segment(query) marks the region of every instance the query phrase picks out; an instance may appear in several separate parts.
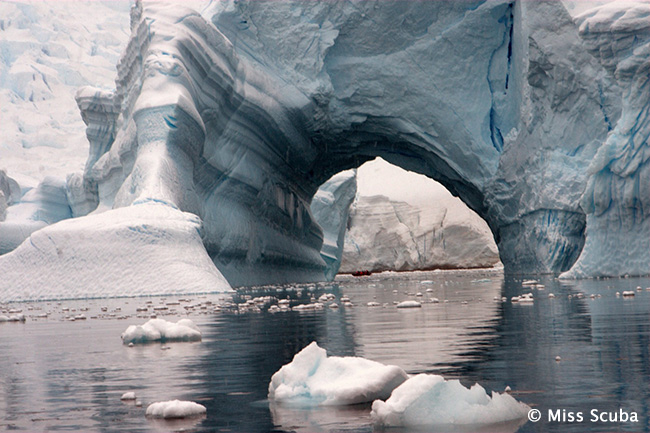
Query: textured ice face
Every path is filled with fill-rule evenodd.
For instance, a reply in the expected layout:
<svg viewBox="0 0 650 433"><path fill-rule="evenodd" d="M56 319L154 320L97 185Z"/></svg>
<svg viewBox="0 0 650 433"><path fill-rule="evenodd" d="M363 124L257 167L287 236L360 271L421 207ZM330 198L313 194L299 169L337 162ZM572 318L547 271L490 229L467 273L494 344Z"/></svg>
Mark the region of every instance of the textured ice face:
<svg viewBox="0 0 650 433"><path fill-rule="evenodd" d="M586 188L581 200L581 205L587 215L586 244L575 266L563 277L583 277L650 274L650 75L650 2L613 2L580 15L575 19L580 27L580 33L592 53L614 77L622 92L623 100L621 117L603 145L599 149L588 169L588 179Z"/></svg>
<svg viewBox="0 0 650 433"><path fill-rule="evenodd" d="M508 394L493 393L489 397L484 388L477 384L468 389L457 380L445 380L442 376L420 374L412 377L394 390L389 399L385 401L378 400L373 403L371 417L376 425L387 427L413 427L426 428L433 431L452 431L470 428L477 429L488 426L499 426L499 431L516 431L519 426L525 422L530 407L516 400Z"/></svg>
<svg viewBox="0 0 650 433"><path fill-rule="evenodd" d="M362 358L352 357L328 357L325 350L319 347L315 341L294 356L291 363L284 366L272 376L269 386L269 398L272 402L306 407L322 405L329 406L350 405L388 398L393 390L408 378L407 374L398 366L389 366Z"/></svg>

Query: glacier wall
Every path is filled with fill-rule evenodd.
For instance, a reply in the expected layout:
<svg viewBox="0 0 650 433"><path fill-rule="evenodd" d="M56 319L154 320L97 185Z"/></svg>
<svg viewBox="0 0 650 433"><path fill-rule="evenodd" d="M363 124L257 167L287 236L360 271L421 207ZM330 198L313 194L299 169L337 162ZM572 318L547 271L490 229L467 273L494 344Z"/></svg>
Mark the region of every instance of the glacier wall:
<svg viewBox="0 0 650 433"><path fill-rule="evenodd" d="M200 234L184 238L212 259L213 285L226 288L220 274L232 285L322 279L327 266L320 254L324 236L309 207L319 186L335 174L379 156L392 163L437 180L486 220L495 237L506 271L566 272L580 256L580 276L597 275L595 257L605 246L606 226L617 216L617 207L632 216L619 229L640 265L621 263L607 273L647 273L648 253L641 238L648 224L622 197L634 197L634 208L645 202L647 144L646 125L643 49L624 48L615 32L601 32L595 43L560 3L498 0L457 2L255 2L235 1L213 2L201 14L178 5L137 3L131 14L131 39L119 62L114 92L85 88L76 95L92 148L83 174L70 176L65 186L72 218L65 226L71 237L77 221L103 214L108 222L115 211L141 215L139 209L153 203L169 208ZM635 147L624 159L631 162L627 169L605 161L624 142L614 137L630 137ZM28 240L0 260L3 270L12 254L41 257ZM621 49L621 67L616 69L601 54ZM610 185L611 200L605 200L603 185ZM183 286L183 276L166 285ZM590 208L589 190L598 198ZM603 214L600 202L612 203ZM635 113L643 116L635 127ZM164 239L165 225L158 227Z"/></svg>

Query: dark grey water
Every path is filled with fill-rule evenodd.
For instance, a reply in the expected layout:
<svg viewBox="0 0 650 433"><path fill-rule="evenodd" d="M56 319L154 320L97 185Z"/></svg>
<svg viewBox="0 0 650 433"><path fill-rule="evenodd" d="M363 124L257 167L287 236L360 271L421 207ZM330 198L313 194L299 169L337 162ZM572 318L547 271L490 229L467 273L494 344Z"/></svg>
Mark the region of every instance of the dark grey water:
<svg viewBox="0 0 650 433"><path fill-rule="evenodd" d="M542 280L545 290L522 288L521 278L506 278L492 271L385 274L359 278L341 278L336 284L295 286L302 290L275 288L242 292L232 299L221 296L194 296L189 302L175 297L52 302L4 306L0 309L19 308L27 317L26 323L0 323L0 430L49 431L169 431L174 430L251 432L274 431L372 431L369 406L304 410L269 405L266 398L270 376L313 340L333 355L353 355L403 367L409 373L429 372L460 379L466 386L478 382L489 390L501 391L510 385L514 397L543 412L541 422L524 424L519 431L650 431L650 290L650 278L562 282L549 278ZM170 305L158 315L172 321L189 316L203 331L203 342L123 347L119 336L130 324L144 324L155 306L166 302ZM293 304L306 303L323 293L349 296L354 306L314 311L275 313L236 312L238 308L215 308L227 302L245 302L248 297L270 295L281 299L290 296ZM195 401L207 406L207 417L174 424L149 420L143 415L149 403L177 398ZM591 422L591 410L602 412L637 412L638 422L616 423ZM583 422L548 422L548 410L570 412L583 414ZM421 309L395 309L393 302L416 298L424 303ZM532 290L535 300L530 306L510 302L510 297ZM119 401L125 391L135 391L143 406ZM616 297L616 292L635 291L634 298ZM136 307L150 307L147 313L136 313ZM369 301L387 305L380 307L367 307ZM65 320L83 313L85 320ZM492 299L508 297L503 304ZM435 296L440 303L426 302Z"/></svg>

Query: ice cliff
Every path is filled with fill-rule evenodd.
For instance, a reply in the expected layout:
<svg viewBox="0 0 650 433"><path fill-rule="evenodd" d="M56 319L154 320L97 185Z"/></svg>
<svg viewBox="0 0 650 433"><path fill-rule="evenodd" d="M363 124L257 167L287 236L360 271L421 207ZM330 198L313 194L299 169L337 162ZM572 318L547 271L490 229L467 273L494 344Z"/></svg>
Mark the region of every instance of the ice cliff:
<svg viewBox="0 0 650 433"><path fill-rule="evenodd" d="M647 206L648 113L646 5L631 8L617 1L574 19L560 2L496 1L484 2L256 2L234 1L214 2L201 14L181 6L158 3L138 4L131 12L131 38L118 64L115 91L80 89L77 100L87 127L90 151L83 175L72 176L66 184L72 219L35 232L43 236L64 222L69 238L93 216L110 221L113 212L140 218L145 205L165 206L198 234L185 238L191 251L203 250L213 264L207 274L224 276L231 285L322 279L327 266L320 253L324 234L309 207L320 185L337 173L379 156L394 164L437 180L486 220L498 245L501 259L508 271L559 272L575 268L567 275L588 276L650 273ZM29 240L0 260L3 271L18 254L26 260L41 260L48 250L39 250ZM153 225L154 239L169 239L166 226ZM74 247L95 249L97 240L79 239ZM116 250L129 251L128 243L115 235ZM17 284L4 277L0 293ZM183 287L185 276L176 276L171 285ZM220 277L214 277L213 286L225 287ZM613 263L603 268L604 251ZM54 267L59 259L47 256ZM124 272L141 272L134 266Z"/></svg>
<svg viewBox="0 0 650 433"><path fill-rule="evenodd" d="M616 2L578 16L576 22L587 47L614 79L622 94L622 110L620 118L588 167L586 188L581 200L581 206L587 216L586 244L577 262L564 277L584 277L622 275L641 275L650 274L650 3Z"/></svg>

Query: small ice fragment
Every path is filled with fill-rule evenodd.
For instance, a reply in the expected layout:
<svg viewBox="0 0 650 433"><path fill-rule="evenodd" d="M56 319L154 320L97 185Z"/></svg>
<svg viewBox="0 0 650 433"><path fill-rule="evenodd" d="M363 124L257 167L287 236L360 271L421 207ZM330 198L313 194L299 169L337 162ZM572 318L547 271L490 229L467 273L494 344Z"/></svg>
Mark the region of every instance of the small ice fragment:
<svg viewBox="0 0 650 433"><path fill-rule="evenodd" d="M134 400L136 399L136 395L134 391L133 393L132 391L130 392L126 392L121 396L121 400Z"/></svg>
<svg viewBox="0 0 650 433"><path fill-rule="evenodd" d="M562 361L561 360L561 358L559 355L555 357L555 361L558 362Z"/></svg>
<svg viewBox="0 0 650 433"><path fill-rule="evenodd" d="M407 300L409 301L404 301L397 304L397 308L419 308L421 307L421 303L417 301L411 300Z"/></svg>
<svg viewBox="0 0 650 433"><path fill-rule="evenodd" d="M157 418L171 419L178 418L183 418L204 415L207 411L204 406L194 402L174 400L172 401L157 402L148 406L146 412L146 416Z"/></svg>
<svg viewBox="0 0 650 433"><path fill-rule="evenodd" d="M169 322L163 319L152 319L140 326L133 325L129 326L121 336L124 345L131 343L138 344L159 341L163 343L169 341L201 341L201 333L196 325L189 319L180 319L177 323Z"/></svg>

